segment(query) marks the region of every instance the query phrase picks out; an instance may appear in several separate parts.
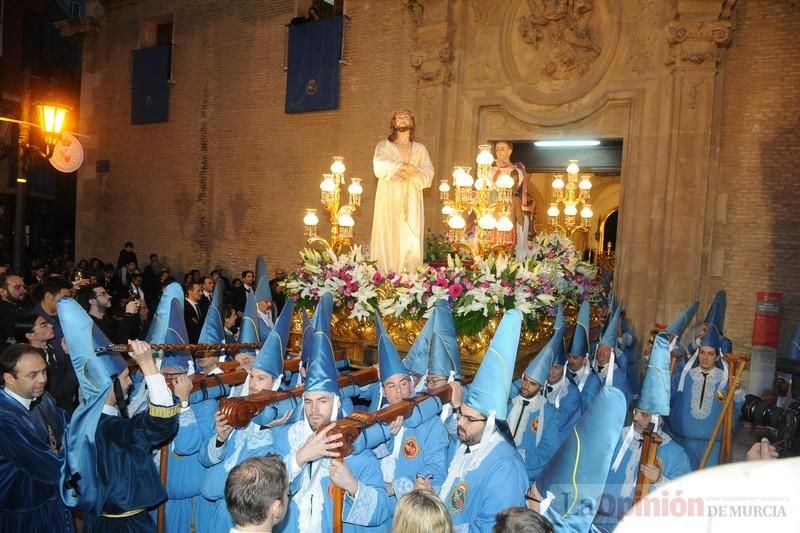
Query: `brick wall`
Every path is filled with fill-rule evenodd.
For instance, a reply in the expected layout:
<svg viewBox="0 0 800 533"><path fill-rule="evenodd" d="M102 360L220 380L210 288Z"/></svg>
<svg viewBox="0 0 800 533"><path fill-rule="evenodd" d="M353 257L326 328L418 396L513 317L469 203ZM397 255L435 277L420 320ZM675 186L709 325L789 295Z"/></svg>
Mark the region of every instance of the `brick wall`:
<svg viewBox="0 0 800 533"><path fill-rule="evenodd" d="M800 190L800 71L800 2L781 0L745 0L737 5L733 42L724 59L724 71L718 180L719 197L726 206L718 208L714 227L713 250L721 263L711 266L710 295L719 288L727 288L728 300L726 332L732 335L737 349L747 351L751 343L756 291L782 292L784 305L779 352L783 354L800 319L800 291L798 287L798 268L800 264L800 234L797 221L798 206L797 195Z"/></svg>
<svg viewBox="0 0 800 533"><path fill-rule="evenodd" d="M237 2L235 9L214 0L178 0L171 4L144 2L107 11L101 19L102 32L86 41L82 100L87 103L80 128L94 137L87 145L87 160L79 175L77 257L97 255L113 260L125 239L134 241L141 258L158 251L178 273L194 267L205 270L221 264L234 273L253 267L256 254L265 255L271 269L294 266L304 242L302 220L305 207L321 208L318 184L333 155L344 155L348 176L364 178L363 205L356 218L356 241L369 242L375 186L371 160L375 144L387 134L391 110L413 105L416 97L416 76L409 60L415 27L402 2L354 2L348 5L350 19L346 36L346 58L351 64L342 67L340 110L290 115L284 114L285 74L283 70L285 25L294 15L293 1ZM174 18L173 86L170 97L170 117L167 123L134 126L130 125L129 51L137 47L138 19L168 14L170 4ZM96 176L95 160L110 159L112 168L108 176ZM418 138L424 143L424 124L419 124Z"/></svg>

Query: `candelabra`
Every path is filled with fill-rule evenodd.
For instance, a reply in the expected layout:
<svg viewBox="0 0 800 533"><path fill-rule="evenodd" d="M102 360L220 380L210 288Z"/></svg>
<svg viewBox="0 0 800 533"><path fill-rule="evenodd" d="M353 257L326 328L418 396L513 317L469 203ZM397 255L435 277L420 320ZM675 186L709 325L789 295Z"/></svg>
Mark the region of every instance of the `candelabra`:
<svg viewBox="0 0 800 533"><path fill-rule="evenodd" d="M344 174L346 170L342 157L334 156L329 173L324 174L320 183L321 201L325 210L329 212L330 232L330 242L318 236L317 232L319 221L316 209L307 209L303 221L308 244L319 242L336 251L352 246L353 228L355 224L354 215L356 210L361 204L361 197L363 190L360 178L350 178L350 183L347 188L348 200L347 204L342 204L341 186L345 184L345 178Z"/></svg>
<svg viewBox="0 0 800 533"><path fill-rule="evenodd" d="M562 174L554 175L552 183L552 201L547 211L548 224L554 228L562 229L568 236L578 231L589 232L593 215L590 202L590 193L592 186L590 176L584 174L578 180L578 175L580 171L577 160L570 160L567 169L567 181ZM563 205L563 220L558 222L562 212L559 208L559 204ZM577 223L576 218L579 213L578 206L581 205L580 214L580 223Z"/></svg>
<svg viewBox="0 0 800 533"><path fill-rule="evenodd" d="M513 225L511 214L512 191L515 181L509 172L513 169L500 169L500 173L495 180L492 175L493 158L490 145L486 144L478 146L476 178L471 176L471 167L455 166L452 174L454 193L454 199L450 199L451 186L447 179L442 179L439 186L440 198L443 204L442 213L446 218L447 236L452 248L463 248L469 250L474 256L484 256L490 253L509 251L513 243ZM474 214L474 224L477 226L473 243L466 241L470 214Z"/></svg>

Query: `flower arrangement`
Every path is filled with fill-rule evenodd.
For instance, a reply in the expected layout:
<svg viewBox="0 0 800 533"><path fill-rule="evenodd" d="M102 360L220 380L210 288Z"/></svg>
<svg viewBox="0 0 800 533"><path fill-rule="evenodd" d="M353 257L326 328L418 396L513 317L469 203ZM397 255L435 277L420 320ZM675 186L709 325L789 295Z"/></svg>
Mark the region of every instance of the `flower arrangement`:
<svg viewBox="0 0 800 533"><path fill-rule="evenodd" d="M375 267L375 263L366 259L360 246L354 246L352 249L339 255L329 249L323 252L307 248L300 253L302 259L299 269L291 273L283 283L287 295L295 297L299 308L313 309L321 296L326 293L332 293L335 309L346 309L349 317L355 319L368 319L379 306L377 288L385 280Z"/></svg>
<svg viewBox="0 0 800 533"><path fill-rule="evenodd" d="M299 269L284 282L287 294L297 298L299 307L312 308L323 293L333 293L336 308L345 309L350 318L369 318L377 308L383 316L416 320L428 318L438 300L447 299L451 305L458 334L470 335L482 331L493 317L508 309L516 308L523 314L526 328L533 329L544 316L554 314L558 303L574 304L586 297L594 298L597 291L594 266L580 261L571 240L558 234L550 234L537 237L530 257L524 262L502 256L475 259L470 268L465 267L458 256L449 256L447 266L425 266L412 273L390 273L383 277L373 263L365 259L359 247L338 256L330 250L324 253L307 249L301 253L303 260Z"/></svg>

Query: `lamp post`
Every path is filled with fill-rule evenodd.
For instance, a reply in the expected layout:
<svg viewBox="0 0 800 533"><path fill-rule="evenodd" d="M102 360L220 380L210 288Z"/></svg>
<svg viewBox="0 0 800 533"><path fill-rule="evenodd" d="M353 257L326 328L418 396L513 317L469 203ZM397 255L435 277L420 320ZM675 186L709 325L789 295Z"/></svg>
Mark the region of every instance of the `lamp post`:
<svg viewBox="0 0 800 533"><path fill-rule="evenodd" d="M20 275L24 275L25 257L25 226L27 198L27 179L29 160L34 154L48 160L53 156L55 148L60 139L66 116L70 108L54 104L40 103L36 105L45 144L44 151L30 144L30 109L31 105L30 72L24 71L22 78L22 91L18 143L18 155L16 185L15 214L13 248L13 263L14 271Z"/></svg>

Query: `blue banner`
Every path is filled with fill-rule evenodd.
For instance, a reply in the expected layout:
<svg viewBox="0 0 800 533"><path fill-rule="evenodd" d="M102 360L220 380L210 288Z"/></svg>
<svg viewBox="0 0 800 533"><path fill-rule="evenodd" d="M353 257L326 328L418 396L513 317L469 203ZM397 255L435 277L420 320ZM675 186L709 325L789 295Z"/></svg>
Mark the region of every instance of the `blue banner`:
<svg viewBox="0 0 800 533"><path fill-rule="evenodd" d="M170 66L172 45L165 45L134 50L132 56L131 122L133 124L141 124L157 122L164 122L168 120Z"/></svg>
<svg viewBox="0 0 800 533"><path fill-rule="evenodd" d="M285 107L285 113L295 113L333 109L338 109L339 103L340 63L343 27L343 16L334 18L289 25L289 34L288 68Z"/></svg>

